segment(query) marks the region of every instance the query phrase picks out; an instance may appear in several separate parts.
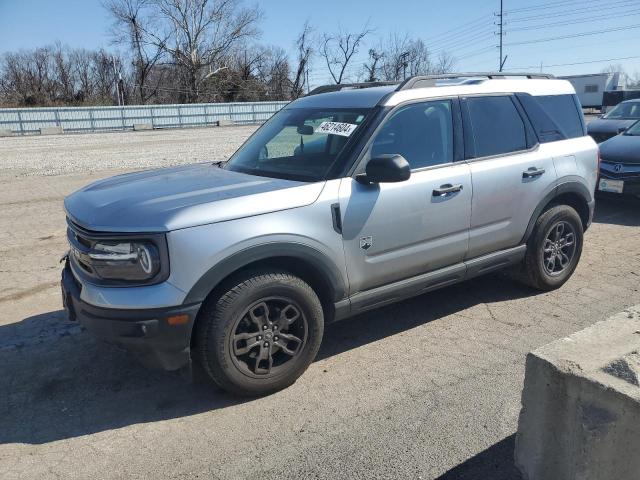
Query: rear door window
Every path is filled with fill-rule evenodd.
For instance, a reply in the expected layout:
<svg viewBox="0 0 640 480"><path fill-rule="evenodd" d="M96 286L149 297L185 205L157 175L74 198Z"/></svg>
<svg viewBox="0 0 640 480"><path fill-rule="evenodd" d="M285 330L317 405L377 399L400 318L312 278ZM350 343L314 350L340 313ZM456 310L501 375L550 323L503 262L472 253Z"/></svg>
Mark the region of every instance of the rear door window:
<svg viewBox="0 0 640 480"><path fill-rule="evenodd" d="M510 153L528 149L525 124L510 96L491 96L489 97L471 97L466 99L467 112L473 133L473 151L472 156L476 158Z"/></svg>

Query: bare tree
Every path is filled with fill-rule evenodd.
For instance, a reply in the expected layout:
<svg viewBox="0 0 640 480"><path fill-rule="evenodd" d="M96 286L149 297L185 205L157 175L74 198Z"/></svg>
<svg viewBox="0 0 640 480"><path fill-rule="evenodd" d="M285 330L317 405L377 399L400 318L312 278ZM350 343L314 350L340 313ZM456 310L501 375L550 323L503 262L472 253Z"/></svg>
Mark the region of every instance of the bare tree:
<svg viewBox="0 0 640 480"><path fill-rule="evenodd" d="M626 73L624 67L620 64L609 64L609 65L601 70L601 73L605 73L609 74L614 73L618 73L626 75Z"/></svg>
<svg viewBox="0 0 640 480"><path fill-rule="evenodd" d="M336 34L330 35L324 34L322 40L322 55L325 60L330 73L333 79L336 84L341 84L345 77L346 70L353 58L358 52L365 38L374 31L366 25L359 33L351 33L341 28Z"/></svg>
<svg viewBox="0 0 640 480"><path fill-rule="evenodd" d="M144 104L151 98L156 95L159 84L162 79L162 75L152 75L153 71L165 52L165 44L167 39L157 34L153 36L153 43L150 33L156 26L152 24L150 5L152 0L104 0L103 5L113 18L114 22L111 33L115 43L128 46L131 52L134 71L134 80L139 102ZM151 85L149 79L155 80Z"/></svg>
<svg viewBox="0 0 640 480"><path fill-rule="evenodd" d="M71 50L58 44L15 53L4 54L0 63L0 86L3 104L22 106L47 106L81 104L113 104L116 98L115 93L116 76L114 70L114 61L117 68L121 68L122 62L120 58L103 50L97 51Z"/></svg>
<svg viewBox="0 0 640 480"><path fill-rule="evenodd" d="M2 69L2 89L6 105L21 105L26 106L40 104L40 99L36 98L29 77L30 77L31 59L23 52L19 53L8 53L3 56Z"/></svg>
<svg viewBox="0 0 640 480"><path fill-rule="evenodd" d="M156 11L156 19L164 26L163 33L152 33L153 41L156 46L161 47L171 55L173 63L181 70L187 93L185 102L198 102L200 87L211 69L235 46L245 39L257 35L257 22L262 17L259 7L245 8L240 7L241 0L151 0Z"/></svg>
<svg viewBox="0 0 640 480"><path fill-rule="evenodd" d="M405 76L424 75L431 73L432 67L429 52L424 42L420 39L413 39L407 36L401 36L397 34L391 34L387 40L383 47L383 53L384 59L381 68L382 77L386 80L391 81L401 81Z"/></svg>
<svg viewBox="0 0 640 480"><path fill-rule="evenodd" d="M438 56L434 61L426 44L420 39L411 38L407 35L401 36L397 34L391 34L383 46L381 47L383 52L383 61L380 70L384 80L393 81L399 81L408 76L424 75L448 73L455 67L455 60L445 51L441 51Z"/></svg>
<svg viewBox="0 0 640 480"><path fill-rule="evenodd" d="M454 70L456 62L455 58L448 53L449 52L442 51L438 56L437 60L431 71L432 74L445 74L450 73Z"/></svg>
<svg viewBox="0 0 640 480"><path fill-rule="evenodd" d="M76 79L70 57L67 51L62 47L60 43L57 43L51 52L52 83L50 84L51 88L49 94L50 100L56 103L70 104L74 102L76 86Z"/></svg>
<svg viewBox="0 0 640 480"><path fill-rule="evenodd" d="M291 98L294 99L298 98L304 94L304 90L307 85L307 74L311 57L313 53L313 49L310 45L312 33L312 29L308 21L306 21L301 32L296 40L297 65L293 76L291 88Z"/></svg>
<svg viewBox="0 0 640 480"><path fill-rule="evenodd" d="M279 99L287 99L291 97L291 93L292 83L289 78L290 72L290 66L287 54L282 48L277 47L264 48L258 67L258 78L259 84L265 86L265 94L268 98Z"/></svg>
<svg viewBox="0 0 640 480"><path fill-rule="evenodd" d="M82 103L93 97L94 85L94 80L92 72L92 54L90 51L82 49L72 51L70 56L77 82L77 88L74 96L78 103Z"/></svg>
<svg viewBox="0 0 640 480"><path fill-rule="evenodd" d="M368 63L364 64L365 75L366 73L365 80L367 82L375 82L379 80L378 69L378 63L383 59L383 54L378 52L374 49L369 49L369 58Z"/></svg>
<svg viewBox="0 0 640 480"><path fill-rule="evenodd" d="M111 105L117 102L117 98L115 93L117 80L115 70L122 67L122 61L103 49L91 53L92 74L94 81L94 87L91 102L93 104L106 104Z"/></svg>
<svg viewBox="0 0 640 480"><path fill-rule="evenodd" d="M2 85L5 97L9 98L9 102L24 106L51 105L56 97L52 93L55 89L52 74L51 47L43 47L30 51L23 51L16 53L8 53L3 57L2 70Z"/></svg>

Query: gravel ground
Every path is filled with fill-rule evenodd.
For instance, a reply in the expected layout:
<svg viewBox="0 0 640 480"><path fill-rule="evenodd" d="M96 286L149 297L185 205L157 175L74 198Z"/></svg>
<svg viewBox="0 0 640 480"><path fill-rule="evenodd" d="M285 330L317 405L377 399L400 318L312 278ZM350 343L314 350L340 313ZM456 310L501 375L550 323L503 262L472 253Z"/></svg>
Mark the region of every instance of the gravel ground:
<svg viewBox="0 0 640 480"><path fill-rule="evenodd" d="M77 172L93 172L111 169L140 169L206 161L227 159L256 128L255 125L200 129L172 129L143 132L117 132L97 134L72 134L49 136L39 136L11 137L0 139L0 174L37 175L54 175Z"/></svg>
<svg viewBox="0 0 640 480"><path fill-rule="evenodd" d="M569 334L640 302L640 202L600 201L595 222L587 233L583 258L573 278L561 290L543 294L524 288L499 275L476 279L329 326L318 358L296 384L286 390L262 399L241 400L220 392L203 383L187 384L176 374L145 371L125 352L99 342L63 317L58 286L60 268L56 261L65 248L62 197L90 181L137 167L225 157L252 129L221 129L31 138L0 140L0 272L0 366L0 473L1 478L205 478L209 479L274 478L370 479L381 478L513 480L519 478L513 467L513 435L516 431L526 352Z"/></svg>

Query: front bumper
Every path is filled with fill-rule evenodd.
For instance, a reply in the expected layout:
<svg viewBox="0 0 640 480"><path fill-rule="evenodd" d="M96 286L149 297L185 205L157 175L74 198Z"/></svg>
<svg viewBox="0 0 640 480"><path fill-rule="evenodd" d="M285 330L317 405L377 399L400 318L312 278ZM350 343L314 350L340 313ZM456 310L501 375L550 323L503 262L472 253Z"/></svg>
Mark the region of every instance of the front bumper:
<svg viewBox="0 0 640 480"><path fill-rule="evenodd" d="M599 180L602 179L624 181L622 195L629 196L640 197L640 168L634 165L634 170L639 170L632 172L625 172L625 169L629 169L626 165L622 165L622 171L618 172L613 172L613 166L610 170L607 165L601 165ZM605 197L620 197L621 194L604 192L596 189L597 195Z"/></svg>
<svg viewBox="0 0 640 480"><path fill-rule="evenodd" d="M97 337L125 348L138 357L143 364L149 367L167 370L176 370L189 365L191 333L200 304L184 305L166 308L144 309L121 309L97 307L82 301L80 295L82 287L73 275L67 259L62 273L61 286L64 306L70 320L77 321ZM172 326L167 319L176 317L186 315L188 319Z"/></svg>

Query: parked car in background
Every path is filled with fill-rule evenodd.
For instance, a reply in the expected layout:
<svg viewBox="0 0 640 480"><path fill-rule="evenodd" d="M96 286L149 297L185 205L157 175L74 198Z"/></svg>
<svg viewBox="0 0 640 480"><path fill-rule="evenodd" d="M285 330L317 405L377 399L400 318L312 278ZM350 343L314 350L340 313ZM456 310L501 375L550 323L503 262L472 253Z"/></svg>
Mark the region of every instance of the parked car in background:
<svg viewBox="0 0 640 480"><path fill-rule="evenodd" d="M619 104L612 110L608 113L600 118L589 123L587 127L588 133L597 143L601 143L623 132L640 119L640 99L625 101Z"/></svg>
<svg viewBox="0 0 640 480"><path fill-rule="evenodd" d="M623 133L608 140L600 145L601 157L599 191L617 194L630 195L640 197L640 121L638 121Z"/></svg>

